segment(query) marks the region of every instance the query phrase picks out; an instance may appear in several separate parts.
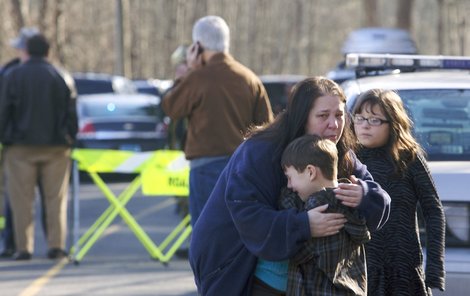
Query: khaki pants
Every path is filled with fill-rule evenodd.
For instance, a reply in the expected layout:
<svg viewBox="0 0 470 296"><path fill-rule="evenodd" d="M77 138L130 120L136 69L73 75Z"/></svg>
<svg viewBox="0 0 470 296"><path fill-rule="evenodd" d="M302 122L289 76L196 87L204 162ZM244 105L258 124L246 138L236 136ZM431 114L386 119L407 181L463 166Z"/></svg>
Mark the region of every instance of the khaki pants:
<svg viewBox="0 0 470 296"><path fill-rule="evenodd" d="M65 249L67 222L67 198L69 182L71 159L70 161L71 149L65 146L33 146L13 145L5 148L4 161L7 177L6 184L13 213L13 221L15 232L16 247L18 251L25 251L33 253L34 249L34 211L35 189L38 180L40 180L43 190L44 210L46 214L46 221L48 232L47 239L48 247Z"/></svg>

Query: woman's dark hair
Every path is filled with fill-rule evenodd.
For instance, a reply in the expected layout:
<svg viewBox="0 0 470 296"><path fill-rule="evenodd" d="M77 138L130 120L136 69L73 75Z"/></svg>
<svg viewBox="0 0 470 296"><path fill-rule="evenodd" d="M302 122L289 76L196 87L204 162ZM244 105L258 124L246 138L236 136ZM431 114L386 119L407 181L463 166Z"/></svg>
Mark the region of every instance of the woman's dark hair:
<svg viewBox="0 0 470 296"><path fill-rule="evenodd" d="M45 57L48 55L49 49L49 44L47 40L44 35L40 34L37 34L27 39L26 48L29 55L35 57Z"/></svg>
<svg viewBox="0 0 470 296"><path fill-rule="evenodd" d="M318 98L324 96L336 96L340 98L341 102L345 103L346 98L341 88L333 81L324 77L311 77L298 82L293 88L289 96L286 110L279 114L276 118L274 122L256 130L253 130L250 135L255 138L266 139L276 143L277 145L273 159L281 155L286 146L295 139L305 134L309 114L315 103ZM338 171L338 177L349 177L352 173L354 168L353 161L349 152L355 146L349 124L345 123L343 133L337 144L339 162ZM346 114L346 109L343 113Z"/></svg>
<svg viewBox="0 0 470 296"><path fill-rule="evenodd" d="M397 93L391 90L371 89L358 97L352 112L353 115L360 113L365 109L372 113L373 108L377 106L381 109L389 123L390 129L390 134L389 139L385 146L389 156L390 154L393 161L395 175L400 176L403 174L410 163L416 159L417 155L425 153L412 134L412 122L404 107L401 99Z"/></svg>

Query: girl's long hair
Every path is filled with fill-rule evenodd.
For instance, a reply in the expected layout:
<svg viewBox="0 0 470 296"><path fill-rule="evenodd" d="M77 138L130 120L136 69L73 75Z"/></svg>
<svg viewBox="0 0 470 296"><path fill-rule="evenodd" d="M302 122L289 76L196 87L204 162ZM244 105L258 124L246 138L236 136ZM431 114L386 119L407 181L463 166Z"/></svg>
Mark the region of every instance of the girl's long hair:
<svg viewBox="0 0 470 296"><path fill-rule="evenodd" d="M277 145L273 159L280 156L287 145L293 140L305 134L309 114L317 98L324 96L338 96L344 104L346 98L341 88L333 81L324 77L311 77L298 82L290 92L288 102L286 109L277 116L274 122L257 129L251 130L248 136L269 140ZM338 177L349 177L352 173L354 169L354 163L350 151L355 146L348 121L344 126L343 134L337 144L339 162L338 163Z"/></svg>
<svg viewBox="0 0 470 296"><path fill-rule="evenodd" d="M412 134L412 122L405 109L401 99L397 93L390 90L372 89L359 96L352 113L353 115L360 113L366 108L372 112L374 106L378 106L382 111L389 122L390 130L390 136L385 148L388 153L391 157L393 162L395 174L400 177L406 170L409 164L415 160L418 154L424 154L424 151Z"/></svg>

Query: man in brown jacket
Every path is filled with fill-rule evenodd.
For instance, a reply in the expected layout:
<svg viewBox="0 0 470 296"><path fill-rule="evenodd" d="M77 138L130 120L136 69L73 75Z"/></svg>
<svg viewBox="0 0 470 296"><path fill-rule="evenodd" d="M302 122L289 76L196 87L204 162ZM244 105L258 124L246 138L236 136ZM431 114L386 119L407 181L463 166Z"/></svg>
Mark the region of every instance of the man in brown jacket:
<svg viewBox="0 0 470 296"><path fill-rule="evenodd" d="M187 54L187 60L190 71L176 81L176 85L165 97L162 104L163 110L173 119L188 118L187 138L184 150L186 157L190 162L190 184L189 207L193 226L199 216L219 176L231 155L243 140L244 135L250 127L271 121L273 117L267 93L258 77L250 70L235 60L229 53L229 47L230 35L228 26L224 20L217 16L207 16L198 20L193 27L193 43L189 48Z"/></svg>

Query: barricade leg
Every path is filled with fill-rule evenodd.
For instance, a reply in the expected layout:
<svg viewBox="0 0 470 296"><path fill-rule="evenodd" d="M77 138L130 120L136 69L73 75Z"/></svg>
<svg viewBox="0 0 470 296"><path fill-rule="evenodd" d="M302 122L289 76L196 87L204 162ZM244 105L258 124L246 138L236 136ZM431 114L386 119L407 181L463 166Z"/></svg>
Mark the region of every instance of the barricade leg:
<svg viewBox="0 0 470 296"><path fill-rule="evenodd" d="M78 195L80 183L79 176L78 164L76 160L73 160L72 163L72 217L72 236L71 234L72 242L71 247L69 253L71 259L72 255L79 240L79 216L80 218L79 209L79 195Z"/></svg>
<svg viewBox="0 0 470 296"><path fill-rule="evenodd" d="M78 246L82 246L90 237L95 232L98 227L103 224L103 222L108 219L112 213L115 217L118 213L114 206L110 205L100 216L89 228L80 238L78 241ZM135 179L129 186L125 188L122 192L117 198L122 204L126 204L138 189L140 185L140 180ZM103 188L101 188L102 192L106 191ZM107 194L112 194L111 192ZM105 186L107 185L102 185Z"/></svg>
<svg viewBox="0 0 470 296"><path fill-rule="evenodd" d="M151 255L153 259L157 259L164 263L168 262L174 255L181 245L182 245L192 232L192 228L190 224L190 215L188 214L183 219L175 228L163 241L160 245L158 245L156 249L154 249ZM174 241L174 242L165 254L162 252Z"/></svg>
<svg viewBox="0 0 470 296"><path fill-rule="evenodd" d="M126 189L117 197L113 193L98 174L94 172L88 172L94 182L100 189L111 204L105 211L86 232L78 241L71 251L73 260L77 261L81 261L85 255L115 218L120 212L124 205L128 203L128 202L140 187L140 176L136 177Z"/></svg>
<svg viewBox="0 0 470 296"><path fill-rule="evenodd" d="M117 197L115 195L104 182L100 176L96 173L90 171L90 175L94 182L101 190L110 203L110 205L105 211L97 220L78 241L75 247L72 259L76 262L81 261L85 255L115 218L119 214L153 259L166 263L172 258L176 251L184 242L189 236L192 230L190 223L190 217L188 214L163 241L160 245L156 245L125 207L128 202L140 187L141 183L140 176L136 177L126 189ZM168 251L164 253L165 249L169 247Z"/></svg>
<svg viewBox="0 0 470 296"><path fill-rule="evenodd" d="M153 259L156 259L164 263L168 262L172 257L178 248L182 245L184 241L190 234L192 229L190 225L190 219L189 215L182 220L178 225L165 239L165 247L169 245L171 241L179 235L177 239L166 254L163 253L163 247L157 246L153 241L146 233L124 206L126 205L120 202L109 189L100 178L95 180L100 186L104 190L105 196L108 200L111 203L122 218ZM101 225L102 228L104 226L103 231L108 226ZM135 178L140 180L140 177ZM103 232L101 231L98 236ZM112 218L114 219L115 215Z"/></svg>

